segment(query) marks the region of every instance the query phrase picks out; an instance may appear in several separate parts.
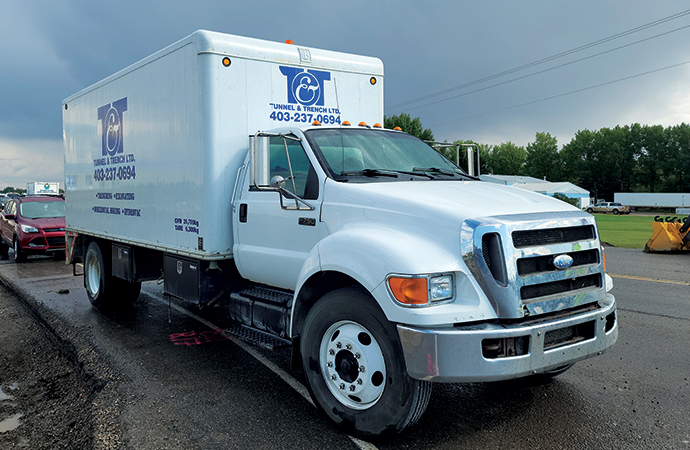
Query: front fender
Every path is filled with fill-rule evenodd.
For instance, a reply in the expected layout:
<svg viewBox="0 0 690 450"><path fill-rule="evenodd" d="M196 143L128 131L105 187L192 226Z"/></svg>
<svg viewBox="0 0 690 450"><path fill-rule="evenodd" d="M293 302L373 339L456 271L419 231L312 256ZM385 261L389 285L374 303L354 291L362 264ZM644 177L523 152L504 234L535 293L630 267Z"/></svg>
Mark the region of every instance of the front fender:
<svg viewBox="0 0 690 450"><path fill-rule="evenodd" d="M467 267L460 257L459 242L454 248L428 234L367 223L342 229L320 241L304 265L298 279L297 293L311 276L320 271L330 271L342 273L356 280L372 294L391 322L420 325L449 325L456 322L494 318L495 313L477 283L469 274ZM435 306L413 308L402 306L394 301L386 288L385 279L391 273L415 275L415 274L453 273L455 280L455 298L453 302Z"/></svg>

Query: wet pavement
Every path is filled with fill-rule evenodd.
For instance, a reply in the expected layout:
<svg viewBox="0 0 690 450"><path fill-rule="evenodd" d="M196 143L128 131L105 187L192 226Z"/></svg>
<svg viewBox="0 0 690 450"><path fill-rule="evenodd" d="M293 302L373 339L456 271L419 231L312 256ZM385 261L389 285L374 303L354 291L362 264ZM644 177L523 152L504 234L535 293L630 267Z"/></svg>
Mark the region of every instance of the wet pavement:
<svg viewBox="0 0 690 450"><path fill-rule="evenodd" d="M212 333L213 328L230 325L222 305L200 311L189 305L173 302L170 307L156 283L146 283L141 297L133 309L117 316L105 316L89 306L81 277L72 277L72 267L47 259L30 259L25 265L0 260L0 278L13 287L63 339L71 343L88 379L100 388L93 400L95 442L121 442L121 448L359 448L367 447L332 428L298 390L303 381L301 371L291 369L289 350L263 351ZM375 445L379 448L505 448L690 449L690 294L690 255L648 255L636 250L606 248L608 269L614 278L614 294L618 300L619 342L606 354L580 363L548 384L526 381L435 385L429 407L419 423L399 437Z"/></svg>

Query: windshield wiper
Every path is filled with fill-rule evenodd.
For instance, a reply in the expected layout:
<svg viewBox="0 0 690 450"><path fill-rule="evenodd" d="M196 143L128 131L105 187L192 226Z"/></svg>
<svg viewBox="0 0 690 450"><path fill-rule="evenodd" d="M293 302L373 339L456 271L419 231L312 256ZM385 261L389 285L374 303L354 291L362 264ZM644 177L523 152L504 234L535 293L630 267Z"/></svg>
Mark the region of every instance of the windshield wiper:
<svg viewBox="0 0 690 450"><path fill-rule="evenodd" d="M415 167L414 166L413 171L418 172L426 172L442 174L443 175L453 176L456 174L453 172L434 167L426 168Z"/></svg>
<svg viewBox="0 0 690 450"><path fill-rule="evenodd" d="M401 174L415 176L422 176L426 177L430 179L434 179L435 177L427 173L423 173L411 171L405 171L390 169L361 169L363 170L351 171L345 171L341 172L341 176L344 175L361 175L371 177L379 176L398 177L398 174Z"/></svg>
<svg viewBox="0 0 690 450"><path fill-rule="evenodd" d="M460 171L456 171L446 170L434 167L424 168L414 167L412 171L426 172L439 174L453 177L457 175L465 177L474 180L478 180L478 178L469 175L465 173Z"/></svg>
<svg viewBox="0 0 690 450"><path fill-rule="evenodd" d="M361 169L363 170L347 171L341 171L340 175L343 176L356 176L358 175L370 177L382 176L393 177L397 178L398 176L397 171L388 170L384 169Z"/></svg>

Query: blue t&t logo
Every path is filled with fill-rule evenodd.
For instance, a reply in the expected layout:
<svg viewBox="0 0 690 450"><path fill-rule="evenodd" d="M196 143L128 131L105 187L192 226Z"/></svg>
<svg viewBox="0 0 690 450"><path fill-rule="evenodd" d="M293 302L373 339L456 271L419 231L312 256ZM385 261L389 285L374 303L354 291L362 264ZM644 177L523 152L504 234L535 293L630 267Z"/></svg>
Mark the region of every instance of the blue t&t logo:
<svg viewBox="0 0 690 450"><path fill-rule="evenodd" d="M324 106L324 81L330 81L330 72L315 70L311 69L307 70L294 67L280 66L281 73L287 77L288 103L294 104L298 103L304 106Z"/></svg>
<svg viewBox="0 0 690 450"><path fill-rule="evenodd" d="M113 156L119 153L123 153L123 135L124 119L123 114L127 109L127 99L126 97L98 108L98 118L101 122L102 128L102 156Z"/></svg>

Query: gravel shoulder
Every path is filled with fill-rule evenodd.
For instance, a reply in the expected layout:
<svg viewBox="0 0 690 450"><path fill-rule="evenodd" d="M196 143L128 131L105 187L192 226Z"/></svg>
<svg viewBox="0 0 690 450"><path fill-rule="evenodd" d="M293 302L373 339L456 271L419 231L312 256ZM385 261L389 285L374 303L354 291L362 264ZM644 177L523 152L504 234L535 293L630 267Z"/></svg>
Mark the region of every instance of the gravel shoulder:
<svg viewBox="0 0 690 450"><path fill-rule="evenodd" d="M63 448L78 449L92 447L93 426L90 411L90 393L81 381L73 364L47 335L48 331L15 296L0 285L0 448L59 449Z"/></svg>

